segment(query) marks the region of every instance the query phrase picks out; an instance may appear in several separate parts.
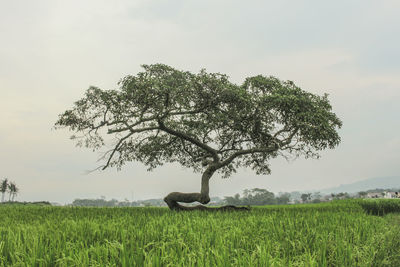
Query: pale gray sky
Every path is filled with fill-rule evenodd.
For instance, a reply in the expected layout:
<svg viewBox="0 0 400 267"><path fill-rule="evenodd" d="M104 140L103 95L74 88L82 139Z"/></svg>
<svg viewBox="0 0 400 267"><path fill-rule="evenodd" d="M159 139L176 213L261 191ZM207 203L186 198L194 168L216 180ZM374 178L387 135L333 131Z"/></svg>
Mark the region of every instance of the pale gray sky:
<svg viewBox="0 0 400 267"><path fill-rule="evenodd" d="M91 84L104 89L116 88L118 80L128 74L137 74L141 64L164 63L183 70L198 71L202 68L228 74L234 82L241 83L245 77L258 74L273 75L285 80L292 80L304 89L319 94L328 93L334 110L345 124L340 131L343 141L337 149L323 152L320 160L299 159L289 163L279 158L272 162L272 174L268 176L257 176L250 170L242 170L228 180L213 176L211 183L211 196L232 195L246 188L266 188L274 192L325 188L377 176L397 176L400 169L400 16L400 2L396 0L368 1L320 1L314 0L292 1L149 1L116 1L0 0L0 178L6 177L16 182L21 189L19 200L45 200L67 203L76 198L91 197L124 198L133 199L161 198L171 191L199 192L200 176L177 165L168 165L149 173L141 163L132 163L119 172L113 169L85 174L99 165L96 161L99 155L88 150L75 147L67 131L53 131L52 127L59 114L73 105Z"/></svg>

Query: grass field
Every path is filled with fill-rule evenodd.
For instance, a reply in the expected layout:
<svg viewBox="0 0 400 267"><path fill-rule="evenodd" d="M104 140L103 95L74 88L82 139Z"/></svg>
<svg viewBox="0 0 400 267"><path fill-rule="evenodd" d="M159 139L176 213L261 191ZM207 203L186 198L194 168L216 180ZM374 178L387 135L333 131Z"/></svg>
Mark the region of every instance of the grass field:
<svg viewBox="0 0 400 267"><path fill-rule="evenodd" d="M399 201L393 200L388 205L392 208L389 213L383 216L370 215L364 210L359 201L339 201L331 203L302 205L255 207L249 212L172 212L165 208L92 208L74 207L0 206L0 266L400 266L400 216L393 207L400 206ZM384 206L381 202L369 202L367 207Z"/></svg>

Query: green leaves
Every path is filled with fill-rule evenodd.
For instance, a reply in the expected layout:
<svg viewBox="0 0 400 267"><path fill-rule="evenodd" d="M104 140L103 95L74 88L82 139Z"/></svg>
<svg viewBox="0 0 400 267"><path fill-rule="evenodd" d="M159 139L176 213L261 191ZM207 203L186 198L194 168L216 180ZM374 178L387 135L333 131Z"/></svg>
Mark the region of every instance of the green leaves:
<svg viewBox="0 0 400 267"><path fill-rule="evenodd" d="M106 163L103 167L114 166L119 168L127 162L134 160L141 161L152 169L166 162L177 162L196 171L203 171L208 165L202 166L205 159L213 159L208 163L213 165L226 177L242 166L252 167L257 173L270 173L268 161L279 155L318 156L318 151L327 148L334 148L341 141L336 129L341 128L341 122L331 110L331 106L326 95L322 96L315 95L302 90L290 81L281 81L274 77L258 76L247 78L241 86L230 82L227 76L219 73L208 73L202 69L198 74L177 70L164 64L143 65L144 71L121 79L118 90L105 90L95 87L90 87L83 98L75 103L74 107L60 115L55 127L65 127L80 134L75 139L79 144L96 150L105 146L112 147L104 156Z"/></svg>

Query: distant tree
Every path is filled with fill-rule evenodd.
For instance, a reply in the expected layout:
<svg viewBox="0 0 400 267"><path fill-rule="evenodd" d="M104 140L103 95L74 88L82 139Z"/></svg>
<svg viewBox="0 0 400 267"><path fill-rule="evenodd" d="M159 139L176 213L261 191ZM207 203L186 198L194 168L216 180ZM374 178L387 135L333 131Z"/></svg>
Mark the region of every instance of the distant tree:
<svg viewBox="0 0 400 267"><path fill-rule="evenodd" d="M283 193L281 194L276 198L277 204L288 204L290 200L290 193Z"/></svg>
<svg viewBox="0 0 400 267"><path fill-rule="evenodd" d="M228 205L242 205L242 201L240 197L240 194L236 193L238 194L236 194L232 197L229 196L225 197L224 198L224 202Z"/></svg>
<svg viewBox="0 0 400 267"><path fill-rule="evenodd" d="M275 199L274 193L267 190L265 189L255 188L253 189L245 189L243 195L242 199L239 194L236 194L232 197L225 197L225 203L229 205L262 205L281 204L285 204L290 200L286 200L285 196L282 197L282 199L276 198ZM281 201L278 203L278 199Z"/></svg>
<svg viewBox="0 0 400 267"><path fill-rule="evenodd" d="M341 193L334 194L332 193L331 195L333 199L346 199L350 198L350 195L346 192L339 192Z"/></svg>
<svg viewBox="0 0 400 267"><path fill-rule="evenodd" d="M248 198L251 193L251 190L250 189L247 189L243 190L243 192L244 198Z"/></svg>
<svg viewBox="0 0 400 267"><path fill-rule="evenodd" d="M359 197L361 198L365 198L368 194L368 193L364 191L359 191L361 192L358 192Z"/></svg>
<svg viewBox="0 0 400 267"><path fill-rule="evenodd" d="M14 182L11 182L9 185L9 190L11 198L11 201L14 201L16 196L19 192L19 189Z"/></svg>
<svg viewBox="0 0 400 267"><path fill-rule="evenodd" d="M311 195L313 194L309 193L303 193L301 196L302 202L305 203L309 201L310 199L311 201Z"/></svg>
<svg viewBox="0 0 400 267"><path fill-rule="evenodd" d="M226 75L215 73L208 73L204 70L197 74L178 70L163 64L143 65L144 71L134 76L127 76L121 80L119 90L102 90L96 87L90 87L83 98L75 103L73 108L64 112L56 123L56 127L66 127L79 134L71 138L77 141L77 145L99 150L109 143L113 145L102 157L105 162L100 168L116 167L120 169L126 162L139 161L148 166L150 170L166 163L176 162L195 171L202 173L200 193L186 193L174 192L167 195L164 200L172 210L207 209L203 206L189 207L182 206L178 202L191 203L197 201L205 205L210 201L209 192L209 181L214 173L220 173L224 177L229 177L241 166L252 168L258 174L270 174L270 160L279 156L287 157L292 156L319 157L318 151L338 146L340 139L337 130L343 124L334 113L326 95L320 96L304 91L290 81L282 81L274 77L258 76L247 78L241 86L231 83Z"/></svg>
<svg viewBox="0 0 400 267"><path fill-rule="evenodd" d="M296 201L297 199L297 201L301 199L301 193L299 191L295 191L290 193L290 198Z"/></svg>
<svg viewBox="0 0 400 267"><path fill-rule="evenodd" d="M2 202L4 202L4 197L6 193L7 192L9 187L8 183L8 179L6 178L2 180L0 184L0 191L2 194Z"/></svg>
<svg viewBox="0 0 400 267"><path fill-rule="evenodd" d="M9 198L8 201L11 201L11 197L13 192L14 186L15 186L13 182L10 182L8 185Z"/></svg>
<svg viewBox="0 0 400 267"><path fill-rule="evenodd" d="M315 192L313 193L312 194L311 199L314 200L318 199L319 201L322 197L322 196L320 192Z"/></svg>
<svg viewBox="0 0 400 267"><path fill-rule="evenodd" d="M248 192L248 195L241 202L245 205L261 205L276 204L276 200L273 192L271 192L265 189L255 188Z"/></svg>
<svg viewBox="0 0 400 267"><path fill-rule="evenodd" d="M243 197L241 198L239 194L235 194L235 196L231 197L225 197L225 203L229 205L266 205L283 204L287 204L290 200L290 193L280 193L278 197L275 197L274 193L265 189L255 188L253 189L245 189L243 192Z"/></svg>
<svg viewBox="0 0 400 267"><path fill-rule="evenodd" d="M337 194L336 193L336 198L339 199L345 199L350 198L350 195L346 192L341 192Z"/></svg>

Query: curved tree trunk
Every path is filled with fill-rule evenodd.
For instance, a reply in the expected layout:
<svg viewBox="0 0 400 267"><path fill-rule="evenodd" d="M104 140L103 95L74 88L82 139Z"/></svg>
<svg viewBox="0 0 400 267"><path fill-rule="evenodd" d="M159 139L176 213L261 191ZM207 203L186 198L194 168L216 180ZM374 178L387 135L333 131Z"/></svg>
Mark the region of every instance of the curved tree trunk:
<svg viewBox="0 0 400 267"><path fill-rule="evenodd" d="M250 210L250 207L238 207L230 205L217 208L213 208L207 207L203 205L191 206L184 206L178 203L179 202L187 203L198 202L202 204L206 204L210 202L209 191L209 181L215 171L215 169L209 166L202 176L201 185L201 193L189 193L173 192L167 195L164 199L170 209L179 211L186 210L208 210L213 211L244 210Z"/></svg>

